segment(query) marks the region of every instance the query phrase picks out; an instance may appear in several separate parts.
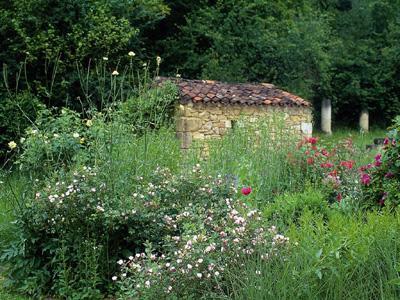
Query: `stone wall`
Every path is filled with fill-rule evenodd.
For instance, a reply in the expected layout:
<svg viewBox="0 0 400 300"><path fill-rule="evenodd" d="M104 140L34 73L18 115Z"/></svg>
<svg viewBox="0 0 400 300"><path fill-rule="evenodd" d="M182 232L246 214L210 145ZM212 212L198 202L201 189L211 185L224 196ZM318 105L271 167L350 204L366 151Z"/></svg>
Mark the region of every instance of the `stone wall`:
<svg viewBox="0 0 400 300"><path fill-rule="evenodd" d="M226 105L222 104L194 104L190 102L184 105L180 104L177 108L176 117L176 126L177 136L181 141L181 148L188 149L193 140L204 140L212 138L219 138L239 122L244 127L247 122L254 123L264 120L270 120L279 115L281 120L284 124L284 128L293 133L306 136L311 136L312 132L312 109L309 107L299 106L293 107L271 106Z"/></svg>

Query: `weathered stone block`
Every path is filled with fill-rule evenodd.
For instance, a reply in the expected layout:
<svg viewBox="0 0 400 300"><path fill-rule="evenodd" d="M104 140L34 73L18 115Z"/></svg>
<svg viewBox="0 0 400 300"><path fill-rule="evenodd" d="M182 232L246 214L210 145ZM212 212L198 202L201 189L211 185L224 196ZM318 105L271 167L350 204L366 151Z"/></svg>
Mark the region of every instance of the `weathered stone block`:
<svg viewBox="0 0 400 300"><path fill-rule="evenodd" d="M176 134L177 138L181 141L181 148L185 149L189 148L191 143L192 143L192 137L191 133L187 132L179 132Z"/></svg>
<svg viewBox="0 0 400 300"><path fill-rule="evenodd" d="M312 123L304 122L302 122L301 125L301 132L305 135L309 137L313 136L312 135Z"/></svg>
<svg viewBox="0 0 400 300"><path fill-rule="evenodd" d="M205 136L204 134L198 132L194 132L192 136L193 139L196 140L202 140L206 137Z"/></svg>
<svg viewBox="0 0 400 300"><path fill-rule="evenodd" d="M201 128L202 122L200 119L196 118L185 119L185 130L188 131L193 132L199 130Z"/></svg>
<svg viewBox="0 0 400 300"><path fill-rule="evenodd" d="M217 120L218 120L218 116L216 114L212 114L211 116L210 114L210 120L214 121Z"/></svg>
<svg viewBox="0 0 400 300"><path fill-rule="evenodd" d="M201 140L220 137L225 134L228 129L232 127L232 120L237 120L234 126L243 127L248 126L257 130L259 126L266 126L271 132L276 122L284 122L284 131L290 133L294 133L305 135L311 135L312 110L310 108L296 107L264 106L220 105L209 104L205 105L200 103L194 104L190 103L183 108L177 107L176 124L179 137L182 141L182 148L188 148L193 140Z"/></svg>
<svg viewBox="0 0 400 300"><path fill-rule="evenodd" d="M200 117L198 118L204 119L202 120L207 119L208 119L210 115L211 114L207 111L201 111L203 112L199 112L198 116Z"/></svg>
<svg viewBox="0 0 400 300"><path fill-rule="evenodd" d="M208 131L212 129L213 128L213 124L210 120L209 122L206 122L203 126L202 128L208 130Z"/></svg>
<svg viewBox="0 0 400 300"><path fill-rule="evenodd" d="M185 131L185 123L183 118L178 118L176 121L176 130L177 132L181 132Z"/></svg>

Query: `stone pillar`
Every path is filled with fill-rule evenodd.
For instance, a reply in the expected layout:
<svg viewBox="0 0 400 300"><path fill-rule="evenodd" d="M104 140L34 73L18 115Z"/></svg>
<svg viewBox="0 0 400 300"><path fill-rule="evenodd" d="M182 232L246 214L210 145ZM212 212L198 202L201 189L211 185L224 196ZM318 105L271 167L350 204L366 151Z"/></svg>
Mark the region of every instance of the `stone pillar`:
<svg viewBox="0 0 400 300"><path fill-rule="evenodd" d="M367 109L362 109L360 116L359 122L360 130L365 131L363 132L368 132L369 130L369 113Z"/></svg>
<svg viewBox="0 0 400 300"><path fill-rule="evenodd" d="M329 99L325 99L322 101L321 110L321 128L323 132L327 134L331 134L332 133L331 126L331 110L332 112L331 104L331 100Z"/></svg>

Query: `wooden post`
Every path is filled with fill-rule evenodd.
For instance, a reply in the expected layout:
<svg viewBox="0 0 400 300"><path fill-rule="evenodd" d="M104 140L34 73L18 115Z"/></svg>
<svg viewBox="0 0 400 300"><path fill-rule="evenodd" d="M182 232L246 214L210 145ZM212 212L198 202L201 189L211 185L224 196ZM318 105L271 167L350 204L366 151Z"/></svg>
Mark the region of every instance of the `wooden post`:
<svg viewBox="0 0 400 300"><path fill-rule="evenodd" d="M332 134L331 125L331 114L332 110L331 105L331 100L329 99L325 99L322 101L321 112L321 128L324 133L328 134Z"/></svg>
<svg viewBox="0 0 400 300"><path fill-rule="evenodd" d="M365 131L363 132L368 132L369 130L369 113L367 109L362 109L361 114L360 112L360 117L359 122L360 130Z"/></svg>

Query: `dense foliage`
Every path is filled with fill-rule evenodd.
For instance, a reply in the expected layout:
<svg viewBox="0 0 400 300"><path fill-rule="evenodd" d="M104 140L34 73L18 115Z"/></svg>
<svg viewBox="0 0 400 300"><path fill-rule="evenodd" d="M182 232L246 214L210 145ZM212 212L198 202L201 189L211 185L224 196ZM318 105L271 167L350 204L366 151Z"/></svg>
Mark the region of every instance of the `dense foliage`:
<svg viewBox="0 0 400 300"><path fill-rule="evenodd" d="M360 159L367 154L348 140L330 146L317 138L306 138L296 145L296 137L279 130L279 119L236 128L219 141L210 142L206 158L196 147L185 153L179 151L179 144L172 131L158 126L169 125L157 116L167 111L161 110L142 118L140 123L129 122L129 111L117 102L101 111L88 111L85 118L66 108L56 111L43 110L32 127L27 130L23 142L7 145L17 157L21 186L15 186L11 181L1 199L16 205L0 233L6 242L1 246L1 263L7 272L4 281L11 289L36 297L44 295L76 299L100 299L110 295L121 299L186 298L248 298L263 292L273 298L280 297L282 290L311 298L321 295L348 295L352 300L368 292L381 297L397 295L397 256L391 254L397 245L390 237L397 234L396 201L367 206L369 199L380 187L364 178L369 169L360 169ZM392 131L381 156L376 156L374 167L390 168L395 172L391 159L398 160L396 131ZM173 86L168 84L163 88L149 86L139 95L157 99L168 105L177 93ZM330 281L341 277L352 279L358 285L351 292ZM268 279L271 272L291 285L285 290L279 281ZM377 249L381 242L384 247L371 254L365 254L363 246ZM308 281L297 288L292 279L305 277ZM285 263L297 270L296 274L286 275ZM392 188L390 199L398 199L398 189ZM353 224L344 231L336 226L347 222ZM368 276L369 288L364 288L363 274ZM386 234L391 219L394 225L391 232ZM375 225L384 220L386 225L381 229ZM384 262L384 266L373 263L376 258ZM397 176L390 181L398 185ZM308 242L314 236L317 244ZM376 153L369 153L372 160Z"/></svg>
<svg viewBox="0 0 400 300"><path fill-rule="evenodd" d="M16 92L30 91L31 97L51 107L67 105L79 109L90 90L91 100L98 104L101 97L98 93L98 82L87 78L83 70L95 73L101 70L95 62L106 58L110 65L105 70L110 73L118 68L120 61L129 63L137 70L154 59L157 55L162 56L161 74L174 76L178 73L187 78L205 78L230 81L248 81L271 82L313 101L317 110L322 99L327 98L333 100L335 116L346 114L346 121L354 124L361 109L368 109L371 113L371 119L378 124L388 124L400 109L399 92L399 49L400 27L398 21L400 13L400 1L376 0L366 0L260 1L181 1L177 0L131 1L60 1L37 0L33 1L0 1L0 60L3 65L4 79L0 84L0 101L10 108L0 108L0 114L19 111L14 104L20 96L10 96L6 89ZM21 131L12 124L2 124L2 140L15 139ZM31 117L32 107L25 102L21 107ZM344 118L335 118L339 122ZM27 125L21 122L21 128ZM2 150L6 148L2 141Z"/></svg>
<svg viewBox="0 0 400 300"><path fill-rule="evenodd" d="M366 193L366 202L364 205L367 207L386 206L392 209L396 207L400 204L400 134L400 117L397 117L395 123L382 144L384 144L383 152L376 155L374 161L363 167L362 170L361 181L363 182Z"/></svg>

